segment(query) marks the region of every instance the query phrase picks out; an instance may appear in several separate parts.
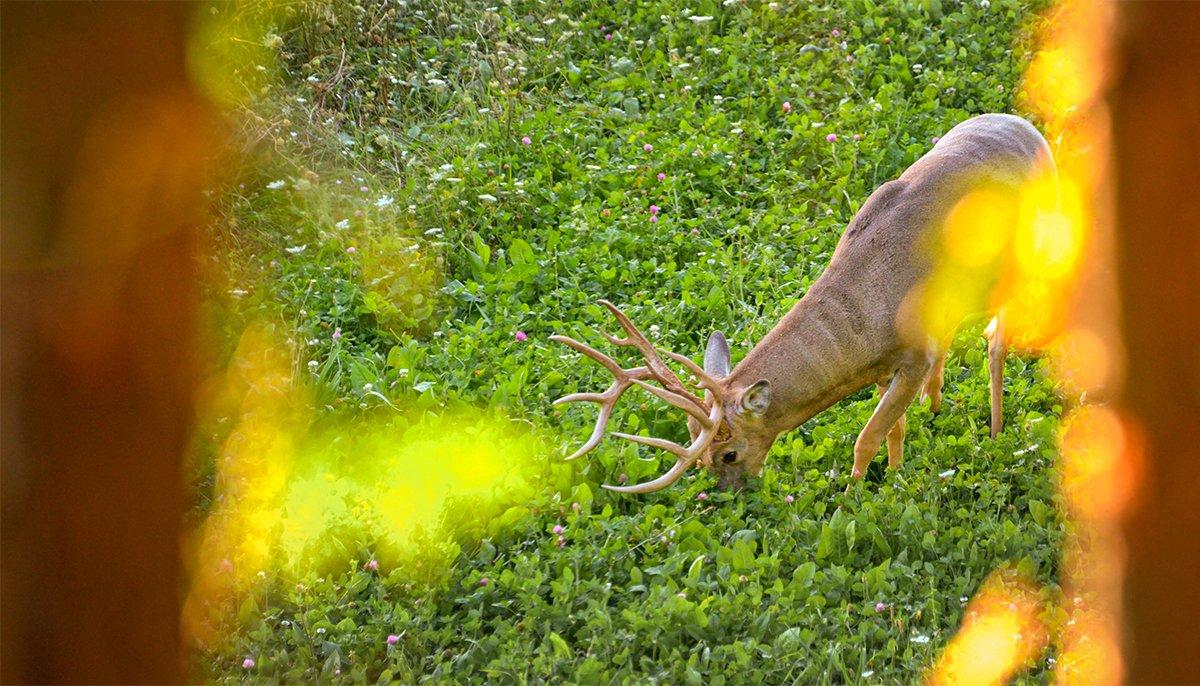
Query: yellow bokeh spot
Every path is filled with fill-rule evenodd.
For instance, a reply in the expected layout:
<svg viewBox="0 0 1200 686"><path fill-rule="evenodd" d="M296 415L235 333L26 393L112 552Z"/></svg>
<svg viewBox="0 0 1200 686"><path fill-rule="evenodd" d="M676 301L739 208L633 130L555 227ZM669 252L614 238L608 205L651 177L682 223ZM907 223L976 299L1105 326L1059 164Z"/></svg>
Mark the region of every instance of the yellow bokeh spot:
<svg viewBox="0 0 1200 686"><path fill-rule="evenodd" d="M1116 516L1126 504L1134 490L1140 467L1140 452L1137 442L1117 413L1112 408L1096 405L1087 405L1078 409L1065 419L1060 438L1063 490L1068 497L1068 504L1075 513L1091 520L1109 520Z"/></svg>
<svg viewBox="0 0 1200 686"><path fill-rule="evenodd" d="M982 188L969 193L958 202L948 215L943 226L943 238L946 257L962 266L976 268L984 267L1000 256L1011 234L1015 218L1011 196L994 189Z"/></svg>
<svg viewBox="0 0 1200 686"><path fill-rule="evenodd" d="M991 575L968 605L962 626L938 660L927 682L933 686L1000 684L1042 653L1048 641L1047 629L1039 617L1041 607L1035 588L1027 580L1006 578L1005 574L998 572Z"/></svg>
<svg viewBox="0 0 1200 686"><path fill-rule="evenodd" d="M209 384L219 391L206 404L233 413L234 424L215 459L217 470L211 510L192 540L191 585L185 604L185 625L201 645L221 640L223 626L267 569L295 579L347 569L369 553L386 572L414 582L434 582L445 576L458 553L460 540L489 534L492 520L531 498L535 488L545 488L547 450L535 432L500 415L466 410L442 415L396 412L392 407L375 414L326 417L316 426L311 399L304 382L293 375L290 355L270 327L255 325L245 332L222 383Z"/></svg>

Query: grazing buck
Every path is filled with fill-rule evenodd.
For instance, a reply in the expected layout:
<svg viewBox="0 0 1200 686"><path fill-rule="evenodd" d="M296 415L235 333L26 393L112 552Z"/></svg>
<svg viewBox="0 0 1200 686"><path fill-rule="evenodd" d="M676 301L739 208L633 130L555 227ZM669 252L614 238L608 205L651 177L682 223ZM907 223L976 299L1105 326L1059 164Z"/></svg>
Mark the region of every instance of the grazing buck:
<svg viewBox="0 0 1200 686"><path fill-rule="evenodd" d="M615 491L637 493L655 491L674 483L697 461L717 475L719 488L742 488L746 474L759 474L775 438L863 387L876 383L882 397L854 446L853 478L860 479L886 437L889 467L898 467L902 457L906 408L924 389L935 412L939 408L947 340L929 335L914 337L903 332L920 330L919 313L903 303L906 296L927 280L937 261L925 232L941 225L960 199L982 184L1015 191L1035 175L1054 168L1047 142L1030 123L1014 115L986 114L958 124L897 179L879 186L850 222L823 274L773 329L731 370L728 343L719 331L709 337L702 369L687 357L662 350L662 354L690 371L703 397L689 389L664 362L656 348L615 305L602 300L627 334L624 339L603 334L613 345L636 347L646 365L627 369L590 346L562 335L552 337L602 364L616 379L604 393L574 393L555 402L588 401L601 405L591 438L568 459L575 459L599 445L616 402L634 384L687 413L692 442L686 447L667 440L617 433L612 435L674 453L675 465L653 481L623 487L605 486ZM1003 313L997 312L988 330L992 437L1002 429L1002 375L1006 349Z"/></svg>

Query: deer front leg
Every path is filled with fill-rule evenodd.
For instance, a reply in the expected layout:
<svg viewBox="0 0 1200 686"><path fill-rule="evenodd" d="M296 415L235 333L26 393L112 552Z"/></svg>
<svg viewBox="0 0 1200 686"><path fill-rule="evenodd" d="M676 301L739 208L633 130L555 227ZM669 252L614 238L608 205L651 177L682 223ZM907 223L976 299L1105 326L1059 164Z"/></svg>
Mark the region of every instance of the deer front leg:
<svg viewBox="0 0 1200 686"><path fill-rule="evenodd" d="M892 430L903 416L908 406L916 397L922 385L927 367L923 367L919 370L903 369L896 373L887 389L883 394L872 416L856 440L854 451L854 465L852 473L853 478L860 479L864 476L867 466L878 451L884 439ZM897 443L903 440L903 427L897 434Z"/></svg>
<svg viewBox="0 0 1200 686"><path fill-rule="evenodd" d="M1003 314L999 312L986 329L985 335L988 341L989 381L991 401L991 437L995 438L1003 427L1003 376L1004 364L1007 353L1007 343L1004 337L1004 327Z"/></svg>

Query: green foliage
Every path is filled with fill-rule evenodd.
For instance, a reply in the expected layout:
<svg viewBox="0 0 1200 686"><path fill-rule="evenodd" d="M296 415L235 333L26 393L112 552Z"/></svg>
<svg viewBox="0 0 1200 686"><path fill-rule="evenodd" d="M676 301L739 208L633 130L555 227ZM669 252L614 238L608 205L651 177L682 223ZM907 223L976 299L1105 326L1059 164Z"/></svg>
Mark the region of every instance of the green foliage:
<svg viewBox="0 0 1200 686"><path fill-rule="evenodd" d="M616 301L664 347L698 355L711 329L726 331L738 361L821 273L848 219L876 186L900 173L949 127L975 113L1011 110L1040 0L976 2L697 2L688 13L669 0L622 3L506 1L288 5L258 38L284 78L262 89L238 119L251 163L220 195L209 303L230 347L246 321L278 321L298 351L297 368L330 418L366 426L376 411L439 412L446 406L488 407L553 433L565 448L588 434L594 406L549 410L554 397L607 385L607 373L546 339L555 332L599 342L589 327L610 325L596 299ZM697 499L713 482L698 472L665 492L635 498L610 494L597 485L659 474L661 457L610 440L577 464L573 491L539 493L427 554L455 561L444 579L416 584L408 568L365 569L371 541L348 536L345 564L302 581L269 569L225 641L200 658L205 678L291 682L886 683L917 680L961 620L964 602L992 569L1011 564L1055 590L1063 529L1052 470L1059 401L1038 359L1009 358L1005 432L988 438L986 362L977 322L960 332L947 363L944 410L910 409L905 465L894 475L873 464L866 481L845 493L853 442L875 402L864 390L779 440L761 479L746 493ZM678 439L687 433L676 411L631 392L612 424ZM254 13L254 6L218 5L218 12ZM204 502L212 468L197 477Z"/></svg>

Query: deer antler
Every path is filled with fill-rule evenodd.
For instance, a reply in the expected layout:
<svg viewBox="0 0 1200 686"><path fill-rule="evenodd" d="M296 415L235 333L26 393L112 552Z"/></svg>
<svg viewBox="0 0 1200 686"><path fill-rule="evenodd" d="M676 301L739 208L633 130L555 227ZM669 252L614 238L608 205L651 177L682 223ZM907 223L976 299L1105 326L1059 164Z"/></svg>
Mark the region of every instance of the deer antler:
<svg viewBox="0 0 1200 686"><path fill-rule="evenodd" d="M601 332L612 345L636 347L646 361L646 366L624 369L611 358L585 344L565 336L550 336L551 340L563 343L600 363L614 375L615 381L604 393L575 393L556 400L553 405L578 401L599 403L601 407L594 430L583 446L566 459L571 460L579 457L596 447L602 439L613 409L624 391L634 384L696 418L702 430L687 448L668 440L613 432L613 436L666 450L677 456L677 461L665 474L649 482L623 487L604 485L609 490L628 493L644 493L659 490L677 481L700 457L711 443L723 418L723 407L718 395L719 383L684 355L663 351L668 357L686 366L702 387L708 391L705 398L695 396L662 360L657 350L620 309L606 300L598 301L612 312L626 333L626 338L618 338ZM663 388L649 384L648 380L658 381Z"/></svg>

